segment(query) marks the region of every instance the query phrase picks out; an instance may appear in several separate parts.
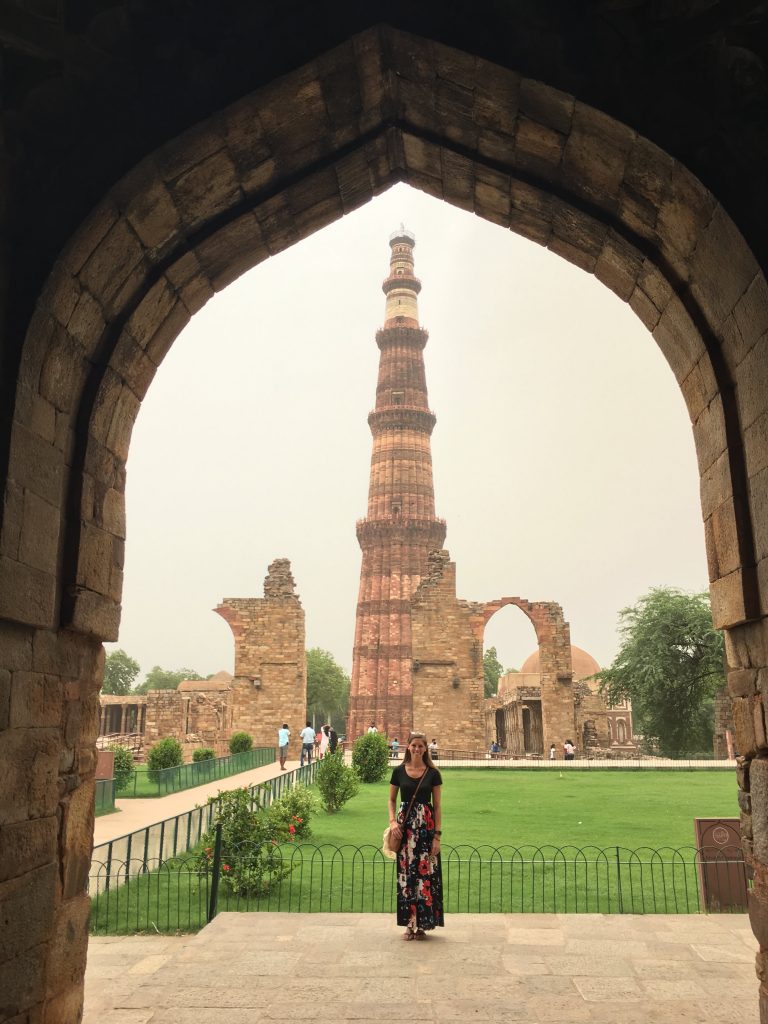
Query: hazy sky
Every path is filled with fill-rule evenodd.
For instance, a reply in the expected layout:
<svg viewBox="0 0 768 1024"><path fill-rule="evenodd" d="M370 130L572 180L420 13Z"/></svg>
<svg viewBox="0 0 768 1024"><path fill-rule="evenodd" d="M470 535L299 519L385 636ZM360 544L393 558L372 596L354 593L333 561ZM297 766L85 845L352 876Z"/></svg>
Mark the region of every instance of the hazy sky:
<svg viewBox="0 0 768 1024"><path fill-rule="evenodd" d="M416 274L421 278L420 319L431 335L425 354L430 403L438 418L432 441L437 514L448 520L446 544L457 567L459 597L480 601L511 595L561 602L574 642L607 666L617 651L617 612L653 586L667 584L694 591L707 583L693 436L679 388L654 341L629 308L592 277L531 242L400 184L363 208L248 273L207 304L178 338L151 386L135 427L128 462L127 506L128 528L123 616L119 643L147 669L190 667L203 674L233 667L233 640L226 622L210 610L224 597L261 596L268 562L288 556L306 614L307 645L326 648L350 670L360 559L354 521L365 515L371 442L366 416L374 404L378 357L374 331L384 323L382 282L389 270L389 235L402 222L416 234ZM504 665L517 667L535 647L534 630L520 611L508 607L496 615L486 630L486 646L496 645Z"/></svg>

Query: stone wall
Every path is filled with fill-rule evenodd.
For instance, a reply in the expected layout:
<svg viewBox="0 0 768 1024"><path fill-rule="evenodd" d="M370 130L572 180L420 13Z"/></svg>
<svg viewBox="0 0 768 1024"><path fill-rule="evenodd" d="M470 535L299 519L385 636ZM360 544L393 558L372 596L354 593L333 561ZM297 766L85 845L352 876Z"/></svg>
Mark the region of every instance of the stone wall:
<svg viewBox="0 0 768 1024"><path fill-rule="evenodd" d="M235 642L235 677L231 690L231 715L238 728L252 734L255 746L277 746L277 730L286 721L292 732L289 756L298 758L300 753L299 731L306 724L306 668L304 612L296 592L289 559L276 559L270 565L264 583L264 598L227 598L214 610L229 623Z"/></svg>
<svg viewBox="0 0 768 1024"><path fill-rule="evenodd" d="M437 551L429 555L427 575L416 591L411 602L413 668L413 716L414 728L436 738L443 749L482 749L485 745L482 648L482 606L456 599L455 563L450 562L448 551Z"/></svg>

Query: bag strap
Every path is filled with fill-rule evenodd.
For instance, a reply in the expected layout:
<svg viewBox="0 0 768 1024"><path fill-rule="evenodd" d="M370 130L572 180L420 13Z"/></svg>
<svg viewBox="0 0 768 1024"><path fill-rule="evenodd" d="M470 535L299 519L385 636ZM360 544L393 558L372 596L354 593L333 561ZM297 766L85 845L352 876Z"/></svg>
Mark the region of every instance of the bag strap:
<svg viewBox="0 0 768 1024"><path fill-rule="evenodd" d="M404 820L403 825L406 823L411 810L420 787L430 767L427 767L422 775L419 779L418 784L409 804L406 813ZM406 775L408 775L403 764L402 769Z"/></svg>

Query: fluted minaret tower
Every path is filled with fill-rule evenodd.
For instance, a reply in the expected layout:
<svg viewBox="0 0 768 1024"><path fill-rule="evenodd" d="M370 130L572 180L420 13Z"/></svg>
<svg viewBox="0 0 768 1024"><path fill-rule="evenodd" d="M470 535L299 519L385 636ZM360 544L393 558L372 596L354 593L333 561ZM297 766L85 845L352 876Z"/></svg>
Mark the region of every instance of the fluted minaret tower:
<svg viewBox="0 0 768 1024"><path fill-rule="evenodd" d="M373 437L367 517L357 523L357 537L363 552L357 612L348 729L350 739L362 734L373 721L379 730L404 742L412 725L412 665L410 600L426 570L428 552L444 547L446 523L435 516L430 438L436 419L428 404L423 352L429 334L419 325L417 299L422 283L415 277L413 255L415 237L402 227L390 236L390 272L383 284L386 301L384 326L375 334L380 356L375 409L367 417Z"/></svg>

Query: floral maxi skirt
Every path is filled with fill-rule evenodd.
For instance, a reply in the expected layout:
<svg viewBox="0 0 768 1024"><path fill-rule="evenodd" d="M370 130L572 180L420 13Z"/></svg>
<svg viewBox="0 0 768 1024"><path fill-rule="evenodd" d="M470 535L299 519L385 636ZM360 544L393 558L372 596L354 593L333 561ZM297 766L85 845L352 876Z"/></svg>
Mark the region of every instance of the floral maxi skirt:
<svg viewBox="0 0 768 1024"><path fill-rule="evenodd" d="M428 804L416 803L412 808L404 829L404 837L397 860L397 925L407 926L414 916L416 929L427 931L444 925L441 866L439 854L435 860L430 856L435 827L433 809ZM401 826L408 806L402 803L398 819Z"/></svg>

